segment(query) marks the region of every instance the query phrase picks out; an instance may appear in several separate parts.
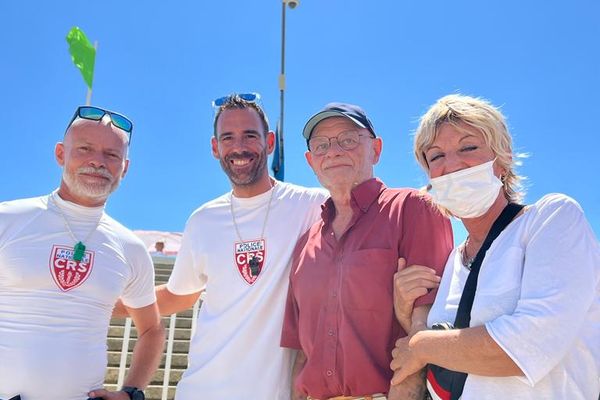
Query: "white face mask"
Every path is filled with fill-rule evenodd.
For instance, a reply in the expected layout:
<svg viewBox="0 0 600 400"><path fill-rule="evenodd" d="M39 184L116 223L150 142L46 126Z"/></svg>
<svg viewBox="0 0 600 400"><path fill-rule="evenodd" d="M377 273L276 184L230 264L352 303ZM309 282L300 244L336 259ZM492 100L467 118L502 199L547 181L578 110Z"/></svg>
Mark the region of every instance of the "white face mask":
<svg viewBox="0 0 600 400"><path fill-rule="evenodd" d="M478 217L486 213L495 201L503 184L494 174L493 167L495 160L476 166L431 179L430 184L432 188L429 192L434 202L447 209L454 215L459 218L473 218Z"/></svg>

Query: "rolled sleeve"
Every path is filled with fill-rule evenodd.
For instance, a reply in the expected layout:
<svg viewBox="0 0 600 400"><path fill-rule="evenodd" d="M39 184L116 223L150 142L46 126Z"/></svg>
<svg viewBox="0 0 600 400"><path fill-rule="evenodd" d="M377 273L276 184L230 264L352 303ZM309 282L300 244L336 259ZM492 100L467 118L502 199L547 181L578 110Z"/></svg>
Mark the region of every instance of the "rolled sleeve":
<svg viewBox="0 0 600 400"><path fill-rule="evenodd" d="M298 307L294 296L291 281L288 290L281 337L280 346L282 347L296 349L301 349L299 334L299 316Z"/></svg>
<svg viewBox="0 0 600 400"><path fill-rule="evenodd" d="M521 287L521 295L512 314L504 315L486 323L486 329L490 335L507 354L521 369L530 385L534 385L552 370L565 356L576 340L595 297L598 278L595 274L595 264L599 262L598 247L582 212L572 199L545 211L546 215L531 226L525 257Z"/></svg>
<svg viewBox="0 0 600 400"><path fill-rule="evenodd" d="M449 255L453 247L453 236L450 221L440 213L438 209L434 206L428 196L415 193L407 197L403 205L402 232L402 240L398 253L405 258L407 265L422 265L435 269L437 276L442 276L443 270ZM415 301L415 306L429 305L434 302L437 291L435 289Z"/></svg>

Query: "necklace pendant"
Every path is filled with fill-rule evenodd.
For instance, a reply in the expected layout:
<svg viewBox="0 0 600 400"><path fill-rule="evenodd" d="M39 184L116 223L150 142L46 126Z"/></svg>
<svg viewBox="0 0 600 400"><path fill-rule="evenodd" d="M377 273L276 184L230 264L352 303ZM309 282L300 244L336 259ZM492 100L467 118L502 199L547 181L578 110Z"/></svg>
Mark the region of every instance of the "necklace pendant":
<svg viewBox="0 0 600 400"><path fill-rule="evenodd" d="M256 257L254 257L249 261L250 273L251 271L251 276L258 276L259 272L259 263Z"/></svg>
<svg viewBox="0 0 600 400"><path fill-rule="evenodd" d="M86 249L86 246L80 241L74 246L74 250L73 259L75 261L81 261L83 258L84 253Z"/></svg>

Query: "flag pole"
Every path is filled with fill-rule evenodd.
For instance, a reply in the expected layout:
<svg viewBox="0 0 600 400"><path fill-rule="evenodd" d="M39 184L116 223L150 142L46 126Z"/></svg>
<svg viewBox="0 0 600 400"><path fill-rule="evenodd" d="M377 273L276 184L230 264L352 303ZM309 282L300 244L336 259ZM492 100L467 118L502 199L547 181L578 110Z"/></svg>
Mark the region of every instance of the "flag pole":
<svg viewBox="0 0 600 400"><path fill-rule="evenodd" d="M89 106L90 105L91 105L92 92L92 88L88 87L86 98L86 102L85 104ZM98 41L95 41L94 44L94 49L97 55L97 53Z"/></svg>
<svg viewBox="0 0 600 400"><path fill-rule="evenodd" d="M278 137L276 139L278 140L279 152L278 154L279 158L278 162L279 166L278 174L281 181L284 181L284 107L285 85L285 28L286 6L286 1L282 0L282 7L281 42L281 67L279 79L280 101L280 109Z"/></svg>
<svg viewBox="0 0 600 400"><path fill-rule="evenodd" d="M276 133L276 143L272 165L272 168L276 179L283 181L285 169L284 162L284 102L286 85L285 68L285 42L286 20L286 6L292 9L296 8L301 0L282 0L281 33L281 68L278 81L280 94L280 113Z"/></svg>

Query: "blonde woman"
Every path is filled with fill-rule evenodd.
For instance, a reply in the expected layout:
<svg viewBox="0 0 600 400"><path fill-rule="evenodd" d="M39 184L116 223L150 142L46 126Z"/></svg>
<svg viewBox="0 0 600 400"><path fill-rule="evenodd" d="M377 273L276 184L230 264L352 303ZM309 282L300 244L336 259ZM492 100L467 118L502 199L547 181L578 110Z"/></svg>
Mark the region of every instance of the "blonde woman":
<svg viewBox="0 0 600 400"><path fill-rule="evenodd" d="M511 137L503 116L498 109L485 100L459 95L451 95L439 99L422 117L414 142L416 158L428 174L432 199L444 211L460 219L468 232L468 238L450 254L437 295L428 318L428 327L446 327L441 330L424 330L397 342L391 367L396 371L392 383L396 383L428 365L428 388L433 399L596 399L600 390L600 253L598 243L578 203L564 194L549 194L521 209L515 217L510 217L486 252L484 243L493 226L508 205L520 203L522 196L519 187L520 178L515 172ZM475 260L479 274L472 279L474 295L467 313L466 326L453 329L461 298ZM437 382L435 368L466 373L465 387L451 390ZM419 279L405 279L406 284L397 286L398 295L406 300L419 290ZM405 273L422 278L428 274L423 267L413 266Z"/></svg>

